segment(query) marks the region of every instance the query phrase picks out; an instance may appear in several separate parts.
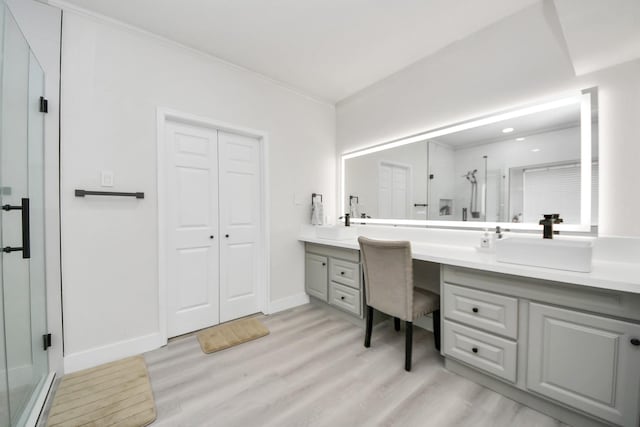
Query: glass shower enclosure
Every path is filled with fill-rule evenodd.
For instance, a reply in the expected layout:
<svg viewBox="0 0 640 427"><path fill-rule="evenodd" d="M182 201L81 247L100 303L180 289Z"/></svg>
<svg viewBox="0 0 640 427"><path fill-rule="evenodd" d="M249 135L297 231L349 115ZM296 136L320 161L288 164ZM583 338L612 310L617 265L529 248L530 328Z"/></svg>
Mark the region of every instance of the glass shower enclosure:
<svg viewBox="0 0 640 427"><path fill-rule="evenodd" d="M0 426L21 426L26 424L49 374L46 341L47 332L44 263L44 115L41 111L41 98L44 94L44 73L16 22L4 2L0 1L0 204L0 296Z"/></svg>

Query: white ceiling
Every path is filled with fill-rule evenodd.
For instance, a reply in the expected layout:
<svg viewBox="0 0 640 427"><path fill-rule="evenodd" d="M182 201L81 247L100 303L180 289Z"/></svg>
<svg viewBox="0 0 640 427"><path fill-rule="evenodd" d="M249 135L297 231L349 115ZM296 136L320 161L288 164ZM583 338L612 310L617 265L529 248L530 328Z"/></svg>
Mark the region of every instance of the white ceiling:
<svg viewBox="0 0 640 427"><path fill-rule="evenodd" d="M437 141L448 145L455 149L509 140L514 141L520 137L526 137L550 131L563 129L580 125L580 104L572 104L553 109L506 120L438 137ZM505 134L501 129L512 127L515 131Z"/></svg>
<svg viewBox="0 0 640 427"><path fill-rule="evenodd" d="M213 55L227 61L272 78L309 95L331 102L336 102L400 70L434 52L538 1L532 0L233 0L66 0L66 3L113 18Z"/></svg>
<svg viewBox="0 0 640 427"><path fill-rule="evenodd" d="M554 3L576 74L580 75L625 62L640 57L640 0L617 0L613 1L599 0L555 0Z"/></svg>

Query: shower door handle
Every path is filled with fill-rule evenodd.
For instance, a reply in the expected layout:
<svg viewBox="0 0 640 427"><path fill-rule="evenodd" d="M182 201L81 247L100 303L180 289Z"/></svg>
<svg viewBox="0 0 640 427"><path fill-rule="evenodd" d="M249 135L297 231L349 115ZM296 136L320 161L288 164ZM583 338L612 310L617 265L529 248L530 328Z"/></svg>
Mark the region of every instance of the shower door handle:
<svg viewBox="0 0 640 427"><path fill-rule="evenodd" d="M3 205L1 209L6 211L17 210L21 210L22 218L22 247L3 247L2 251L6 253L17 251L22 251L22 255L23 259L30 259L30 209L29 198L21 198L21 206Z"/></svg>

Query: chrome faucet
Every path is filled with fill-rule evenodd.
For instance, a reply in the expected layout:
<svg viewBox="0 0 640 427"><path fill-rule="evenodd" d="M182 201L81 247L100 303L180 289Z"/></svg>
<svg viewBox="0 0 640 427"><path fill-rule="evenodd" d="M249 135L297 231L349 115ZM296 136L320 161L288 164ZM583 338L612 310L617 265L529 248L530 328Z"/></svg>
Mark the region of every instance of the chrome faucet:
<svg viewBox="0 0 640 427"><path fill-rule="evenodd" d="M554 233L559 235L558 231L553 232L553 225L562 223L563 221L559 214L544 214L544 219L540 220L539 224L544 226L543 231L543 238L548 239L552 239Z"/></svg>

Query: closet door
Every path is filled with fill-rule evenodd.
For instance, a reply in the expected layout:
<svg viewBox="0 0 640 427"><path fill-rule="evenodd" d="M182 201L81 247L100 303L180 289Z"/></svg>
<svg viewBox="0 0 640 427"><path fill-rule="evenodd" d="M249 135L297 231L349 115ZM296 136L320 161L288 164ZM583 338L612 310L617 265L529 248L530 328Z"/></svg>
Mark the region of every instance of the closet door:
<svg viewBox="0 0 640 427"><path fill-rule="evenodd" d="M218 131L219 152L220 206L220 232L221 236L220 259L220 322L227 321L258 312L260 307L259 282L260 228L261 221L260 208L260 150L259 141L254 138Z"/></svg>
<svg viewBox="0 0 640 427"><path fill-rule="evenodd" d="M167 330L169 338L219 323L219 299L218 286L219 280L218 183L217 132L211 129L172 122L166 123L167 162L167 217L169 229L167 239L168 309Z"/></svg>

